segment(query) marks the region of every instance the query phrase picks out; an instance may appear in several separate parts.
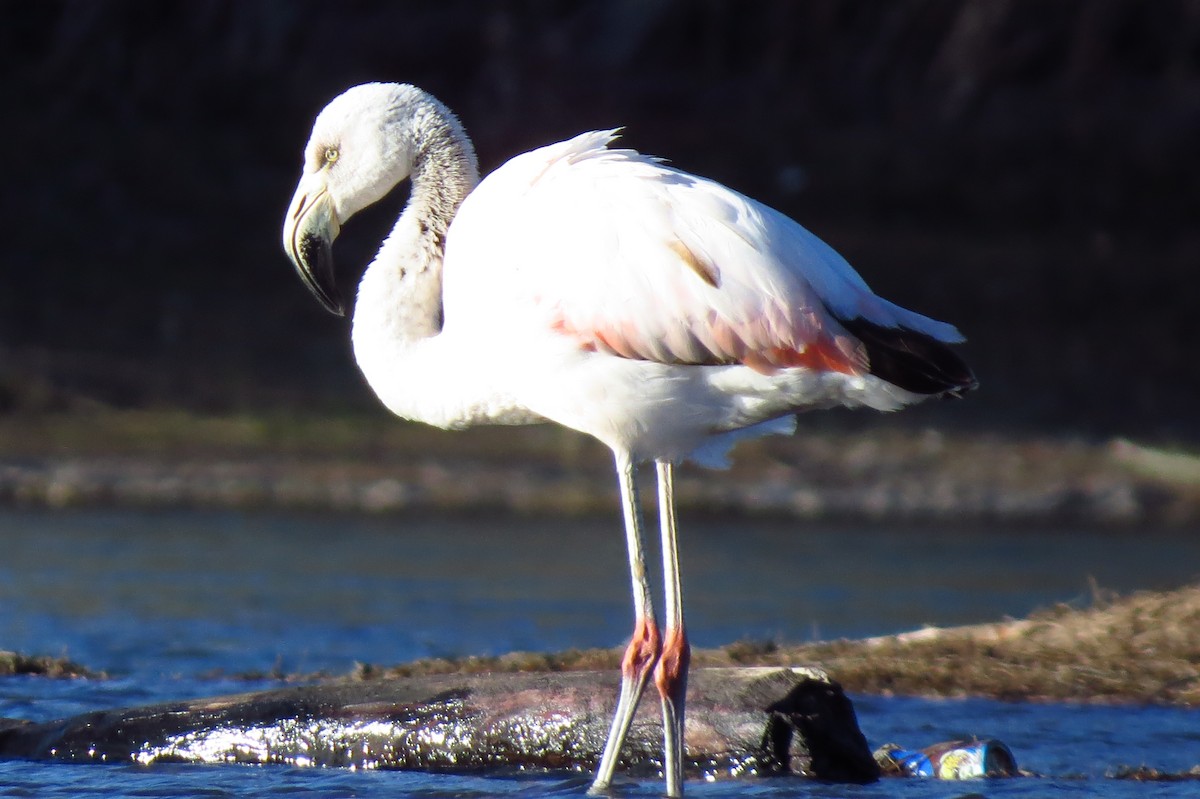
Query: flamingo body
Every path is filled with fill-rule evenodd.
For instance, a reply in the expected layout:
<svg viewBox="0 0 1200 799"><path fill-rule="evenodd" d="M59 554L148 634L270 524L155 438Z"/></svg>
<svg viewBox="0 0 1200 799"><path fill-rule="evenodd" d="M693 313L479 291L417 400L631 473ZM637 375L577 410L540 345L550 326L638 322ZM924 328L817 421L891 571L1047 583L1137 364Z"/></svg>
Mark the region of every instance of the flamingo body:
<svg viewBox="0 0 1200 799"><path fill-rule="evenodd" d="M874 295L841 256L792 220L713 181L692 176L630 150L607 149L615 132L599 130L515 157L481 182L463 202L446 236L443 287L444 324L440 336L460 368L479 370L500 398L491 411L504 417L517 408L589 434L636 460L696 458L710 464L721 460L729 445L749 435L792 430L792 422L762 423L806 409L846 405L891 410L924 398L871 375L863 348L837 320L858 317L885 327L903 325L941 341L962 340L954 328L900 308ZM370 384L388 388L392 362L384 360L377 371L368 367L375 360L361 352L381 336L355 337ZM407 399L412 387L398 384L394 389Z"/></svg>
<svg viewBox="0 0 1200 799"><path fill-rule="evenodd" d="M682 793L683 718L689 650L683 620L672 497L673 464L686 458L717 466L738 439L793 430L798 411L839 406L893 410L931 396L956 396L976 385L969 369L945 344L962 341L957 329L879 298L838 253L786 216L713 181L692 175L628 149L612 148L617 131L594 131L515 157L479 183L473 150L458 120L438 101L412 86L368 83L338 96L318 117L306 151L305 169L285 222L284 244L302 278L329 309L340 312L329 247L345 219L410 176L411 199L360 282L352 331L356 360L381 401L400 416L450 428L482 423L521 424L550 420L593 436L613 449L621 489L635 609L635 631L623 662L621 694L594 788L608 787L635 707L651 675L663 701L667 794ZM634 469L643 460L657 463L667 625L660 632L644 568Z"/></svg>

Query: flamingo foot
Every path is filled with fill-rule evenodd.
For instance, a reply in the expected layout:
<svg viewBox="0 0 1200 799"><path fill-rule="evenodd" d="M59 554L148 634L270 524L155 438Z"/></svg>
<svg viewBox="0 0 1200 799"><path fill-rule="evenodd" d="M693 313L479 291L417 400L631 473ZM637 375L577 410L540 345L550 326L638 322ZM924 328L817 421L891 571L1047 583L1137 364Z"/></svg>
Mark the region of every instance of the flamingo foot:
<svg viewBox="0 0 1200 799"><path fill-rule="evenodd" d="M610 730L595 778L588 792L589 795L607 795L622 747L649 677L659 659L662 649L661 638L656 622L652 619L643 617L637 620L634 633L623 658L621 670L622 680L619 698Z"/></svg>
<svg viewBox="0 0 1200 799"><path fill-rule="evenodd" d="M683 764L685 708L687 677L690 660L690 647L683 627L668 629L662 653L654 672L655 683L661 697L664 725L664 760L663 767L666 786L666 796L675 798L683 796Z"/></svg>

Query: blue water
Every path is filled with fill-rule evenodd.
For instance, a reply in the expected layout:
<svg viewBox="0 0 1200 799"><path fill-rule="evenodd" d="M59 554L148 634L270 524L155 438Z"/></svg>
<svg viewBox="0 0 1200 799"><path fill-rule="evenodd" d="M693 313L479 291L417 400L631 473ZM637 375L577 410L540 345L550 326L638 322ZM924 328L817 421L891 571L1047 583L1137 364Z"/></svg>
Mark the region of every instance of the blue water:
<svg viewBox="0 0 1200 799"><path fill-rule="evenodd" d="M45 720L97 709L273 687L269 679L243 679L244 672L348 671L357 661L387 664L417 657L619 645L631 624L623 541L615 518L587 520L312 516L202 512L0 512L0 648L67 656L111 675L107 680L0 679L0 715ZM924 625L990 621L1060 601L1086 602L1093 584L1116 591L1177 587L1200 577L1200 536L1166 532L1028 531L853 527L684 517L683 563L689 625L695 645L713 646L744 638L790 641L890 633ZM861 726L873 747L892 741L914 748L968 734L1000 738L1012 748L1021 766L1045 777L966 784L889 780L867 787L827 786L791 779L688 785L692 796L934 797L987 796L1200 796L1200 783L1136 784L1104 778L1123 763L1180 772L1200 763L1200 712L1161 708L1107 707L854 697ZM0 762L0 796L467 796L580 796L588 784L586 775L460 776L225 766L93 766ZM657 783L624 785L624 796L658 796Z"/></svg>

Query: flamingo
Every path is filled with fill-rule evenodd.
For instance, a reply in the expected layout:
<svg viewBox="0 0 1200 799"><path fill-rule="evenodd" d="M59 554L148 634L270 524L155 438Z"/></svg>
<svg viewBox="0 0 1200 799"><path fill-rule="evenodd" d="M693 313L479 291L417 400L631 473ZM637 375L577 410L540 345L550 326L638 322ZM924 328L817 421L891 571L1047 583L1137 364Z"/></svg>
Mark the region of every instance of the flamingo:
<svg viewBox="0 0 1200 799"><path fill-rule="evenodd" d="M334 276L331 246L344 222L410 178L409 201L360 280L352 327L353 352L364 377L385 406L399 416L452 430L482 423L514 425L551 421L595 437L613 451L622 507L634 608L634 632L623 656L619 697L590 792L607 792L640 698L652 676L661 701L664 728L663 769L667 796L682 796L685 701L690 648L684 622L673 494L674 466L684 459L719 467L737 440L794 431L796 412L840 406L893 410L929 397L958 396L977 385L969 367L946 345L964 340L954 327L900 307L874 294L844 258L792 219L727 187L627 149L612 148L620 129L593 131L516 156L480 182L473 146L458 118L435 97L409 84L373 83L349 88L320 111L305 149L303 172L283 224L283 244L301 279L329 312L345 314ZM636 477L637 464L653 461L656 467L666 624L659 629L646 570Z"/></svg>

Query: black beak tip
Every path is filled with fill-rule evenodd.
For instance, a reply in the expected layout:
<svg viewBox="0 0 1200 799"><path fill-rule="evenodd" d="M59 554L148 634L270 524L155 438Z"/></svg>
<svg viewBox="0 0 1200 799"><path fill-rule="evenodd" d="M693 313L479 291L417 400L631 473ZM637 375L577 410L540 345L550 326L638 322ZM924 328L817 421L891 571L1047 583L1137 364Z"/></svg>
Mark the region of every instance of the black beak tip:
<svg viewBox="0 0 1200 799"><path fill-rule="evenodd" d="M332 280L325 281L314 280L305 282L325 310L338 317L344 317L346 313L344 303L340 294Z"/></svg>
<svg viewBox="0 0 1200 799"><path fill-rule="evenodd" d="M297 266L303 281L324 308L335 316L345 317L345 307L335 282L331 244L327 240L315 236L307 235L302 238Z"/></svg>

